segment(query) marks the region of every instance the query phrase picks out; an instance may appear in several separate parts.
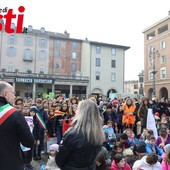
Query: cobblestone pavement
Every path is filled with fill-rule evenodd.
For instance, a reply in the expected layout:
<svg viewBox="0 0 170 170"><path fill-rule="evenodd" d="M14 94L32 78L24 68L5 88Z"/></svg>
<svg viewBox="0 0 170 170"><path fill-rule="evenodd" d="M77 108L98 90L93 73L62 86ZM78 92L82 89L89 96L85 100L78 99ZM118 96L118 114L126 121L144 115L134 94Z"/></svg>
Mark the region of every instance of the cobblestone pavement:
<svg viewBox="0 0 170 170"><path fill-rule="evenodd" d="M31 163L34 168L34 170L40 170L40 164L41 162L45 164L46 165L48 157L48 155L46 152L45 154L41 154L41 158L43 159L36 161L32 160L32 162Z"/></svg>

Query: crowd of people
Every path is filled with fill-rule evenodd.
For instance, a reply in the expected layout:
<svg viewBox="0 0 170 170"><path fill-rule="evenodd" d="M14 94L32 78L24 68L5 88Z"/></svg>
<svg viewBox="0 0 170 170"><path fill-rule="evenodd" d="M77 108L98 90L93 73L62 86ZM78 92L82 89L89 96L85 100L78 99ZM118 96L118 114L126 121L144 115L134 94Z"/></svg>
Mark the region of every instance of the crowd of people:
<svg viewBox="0 0 170 170"><path fill-rule="evenodd" d="M97 157L95 164L97 170L101 169L105 170L110 169L112 170L117 169L142 169L152 167L159 169L164 166L170 166L169 161L170 142L169 127L170 123L169 119L170 113L170 102L162 98L159 102L155 97L150 100L144 97L142 99L132 98L128 97L124 99L102 100L102 98L98 98L94 96L83 102L91 100L97 106L102 123L102 130L105 135L105 139L102 145L102 147L99 153L92 149L90 151L99 154L92 156ZM19 97L15 99L15 107L21 110L24 116L33 116L33 122L34 126L33 130L33 134L36 141L33 148L33 160L40 160L42 151L44 151L44 138L50 139L56 137L56 141L54 144L58 145L60 149L55 150L56 153L59 152L56 157L56 163L54 158L53 160L57 170L60 166L61 170L66 164L62 158L65 153L68 156L71 151L73 152L72 139L76 136L74 131L72 133L71 138L63 135L67 129L62 122L71 120L72 124L68 124L66 125L77 127L81 131L85 128L87 131L86 126L90 128L90 123L94 124L92 128L96 138L102 136L95 130L94 122L89 121L95 119L90 117L92 112L96 112L95 110L91 111L87 117L80 117L84 127L78 126L77 115L80 115L76 112L83 112L83 114L87 116L89 110L85 110L90 103L83 104L82 108L78 111L78 106L80 102L77 97L67 98L65 99L59 95L52 99L46 99L38 98L34 104L31 99L23 99ZM153 110L153 114L155 119L157 131L159 136L156 138L152 129L147 129L147 124L148 110L149 108ZM43 119L46 128L42 128L36 116L39 113ZM74 159L80 160L81 155L78 155L78 157L74 156ZM25 163L28 165L31 161L31 159ZM100 126L99 122L97 124L97 130ZM88 159L85 157L85 163ZM49 161L53 158L50 156ZM65 142L61 144L64 139ZM75 164L74 167L79 166ZM86 154L89 156L90 153ZM82 151L83 153L83 146Z"/></svg>
<svg viewBox="0 0 170 170"><path fill-rule="evenodd" d="M21 147L22 158L24 162L24 166L25 170L33 169L31 162L33 158L36 161L41 159L42 153L49 151L49 157L44 170L56 169L57 170L94 170L92 169L101 170L130 170L161 169L166 170L170 169L170 136L169 132L170 120L170 100L162 98L159 102L155 97L149 100L144 97L140 99L128 97L124 99L119 99L115 98L112 100L94 96L81 101L76 97L68 98L64 99L60 94L53 99L45 98L47 99L38 98L34 101L30 98L26 98L16 97L13 106L18 110L14 112L20 112L27 121L28 117L33 118L27 122L34 139L34 144L31 145L32 138L26 127L27 137L23 136L20 142L24 147ZM157 138L153 129L147 129L148 110L152 109L158 136ZM13 104L9 99L8 93L13 90L5 89L5 92L1 87L1 81L0 86L1 97L7 103ZM46 150L45 146L45 139L48 141L52 139L56 139ZM28 143L22 142L23 138L30 138ZM1 128L2 125L0 123L0 133L2 133Z"/></svg>

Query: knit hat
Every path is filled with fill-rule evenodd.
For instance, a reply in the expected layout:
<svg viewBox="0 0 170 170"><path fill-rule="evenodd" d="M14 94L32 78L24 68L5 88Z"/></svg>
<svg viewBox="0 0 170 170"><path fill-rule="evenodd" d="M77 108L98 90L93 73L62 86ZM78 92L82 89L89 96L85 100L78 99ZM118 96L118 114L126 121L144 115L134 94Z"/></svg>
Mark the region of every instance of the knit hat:
<svg viewBox="0 0 170 170"><path fill-rule="evenodd" d="M59 145L57 144L51 144L49 147L50 152L52 150L53 150L58 152L59 150Z"/></svg>
<svg viewBox="0 0 170 170"><path fill-rule="evenodd" d="M112 103L114 105L119 104L119 101L117 100L113 100Z"/></svg>
<svg viewBox="0 0 170 170"><path fill-rule="evenodd" d="M164 146L164 150L166 153L170 151L170 144L168 144Z"/></svg>
<svg viewBox="0 0 170 170"><path fill-rule="evenodd" d="M32 112L32 111L36 113L38 112L38 110L36 106L32 106L31 108L30 106L30 112Z"/></svg>
<svg viewBox="0 0 170 170"><path fill-rule="evenodd" d="M155 114L155 118L156 120L160 119L160 115L159 112L156 112Z"/></svg>

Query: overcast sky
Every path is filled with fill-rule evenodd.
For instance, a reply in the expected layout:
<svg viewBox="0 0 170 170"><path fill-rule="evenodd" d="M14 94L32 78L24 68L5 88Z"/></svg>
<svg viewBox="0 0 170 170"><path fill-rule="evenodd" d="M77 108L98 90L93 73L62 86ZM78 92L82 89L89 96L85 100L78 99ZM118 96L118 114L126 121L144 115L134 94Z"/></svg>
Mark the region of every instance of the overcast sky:
<svg viewBox="0 0 170 170"><path fill-rule="evenodd" d="M138 80L137 74L144 68L143 64L144 52L144 39L143 30L150 26L156 22L168 16L168 12L170 9L170 0L47 0L0 0L0 8L8 7L8 8L13 8L16 14L19 6L25 6L24 19L24 26L32 25L34 29L39 29L44 26L47 31L61 32L62 34L66 29L69 34L71 38L83 39L87 38L92 41L96 41L101 42L127 46L132 47L125 52L125 80Z"/></svg>

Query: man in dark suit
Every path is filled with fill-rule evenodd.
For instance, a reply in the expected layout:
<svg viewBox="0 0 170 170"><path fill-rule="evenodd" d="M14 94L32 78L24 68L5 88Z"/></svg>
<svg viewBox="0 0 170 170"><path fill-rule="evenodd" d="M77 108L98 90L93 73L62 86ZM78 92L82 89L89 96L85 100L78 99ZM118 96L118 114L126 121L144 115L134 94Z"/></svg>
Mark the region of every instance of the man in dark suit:
<svg viewBox="0 0 170 170"><path fill-rule="evenodd" d="M20 144L21 144L26 147L30 148L32 147L34 143L34 139L31 133L28 125L25 119L20 110L18 110L12 106L16 97L15 96L15 92L13 86L12 86L8 83L4 81L0 81L0 169L3 170L24 170L24 166L21 153L21 149Z"/></svg>

